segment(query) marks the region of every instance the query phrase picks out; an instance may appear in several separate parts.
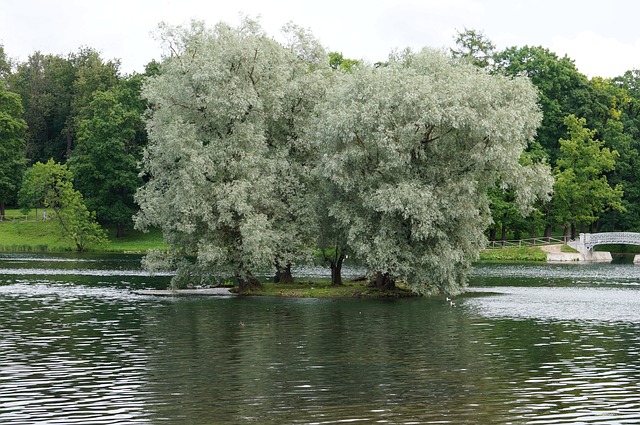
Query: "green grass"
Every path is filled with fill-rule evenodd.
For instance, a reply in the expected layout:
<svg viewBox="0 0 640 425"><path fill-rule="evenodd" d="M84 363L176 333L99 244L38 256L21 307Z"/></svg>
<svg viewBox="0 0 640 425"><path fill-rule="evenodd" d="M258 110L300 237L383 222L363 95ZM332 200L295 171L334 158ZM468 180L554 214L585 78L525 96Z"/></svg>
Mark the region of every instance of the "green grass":
<svg viewBox="0 0 640 425"><path fill-rule="evenodd" d="M37 209L39 210L31 209L25 214L22 210L18 209L6 209L5 214L5 221L33 221L42 220L44 209Z"/></svg>
<svg viewBox="0 0 640 425"><path fill-rule="evenodd" d="M136 230L128 229L125 233L125 237L119 238L115 238L115 230L109 230L109 242L102 250L109 252L139 253L143 253L150 249L166 249L167 247L163 240L162 234L159 229L154 229L146 233Z"/></svg>
<svg viewBox="0 0 640 425"><path fill-rule="evenodd" d="M18 210L6 210L6 221L0 223L0 251L7 252L62 252L75 250L75 245L71 242L62 238L59 224L54 220L43 221L41 216L43 209L38 210L39 219L35 220L35 211L31 210L28 215L29 221L25 220L25 215ZM124 238L115 238L115 231L108 228L109 242L101 247L89 247L87 251L102 252L143 253L150 249L166 249L160 230L154 230L147 233L129 229L125 233Z"/></svg>
<svg viewBox="0 0 640 425"><path fill-rule="evenodd" d="M330 280L321 280L311 281L303 281L285 284L283 283L264 283L263 288L251 290L243 293L243 295L250 295L305 298L396 298L413 297L417 295L406 288L400 283L396 284L396 289L389 291L379 291L377 288L369 287L367 282L345 282L343 286L331 286Z"/></svg>
<svg viewBox="0 0 640 425"><path fill-rule="evenodd" d="M480 252L480 261L538 261L545 262L548 254L538 247L518 247L516 248L505 248L487 249Z"/></svg>
<svg viewBox="0 0 640 425"><path fill-rule="evenodd" d="M61 239L57 224L47 221L6 221L0 223L0 250L7 252L15 251L22 252L70 251L74 250L74 244Z"/></svg>

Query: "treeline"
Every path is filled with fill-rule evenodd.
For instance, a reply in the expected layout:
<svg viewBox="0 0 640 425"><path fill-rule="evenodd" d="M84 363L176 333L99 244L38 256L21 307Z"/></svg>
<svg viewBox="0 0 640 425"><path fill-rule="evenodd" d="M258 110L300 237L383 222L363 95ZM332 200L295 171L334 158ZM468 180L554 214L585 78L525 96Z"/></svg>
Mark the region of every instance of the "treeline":
<svg viewBox="0 0 640 425"><path fill-rule="evenodd" d="M144 79L158 73L158 64L154 62L148 64L143 74L121 75L119 60L104 60L96 50L84 47L65 56L35 52L24 62L12 62L4 49L0 45L0 98L4 100L0 105L1 126L0 153L0 216L4 217L4 205L41 207L46 197L34 198L34 187L22 188L23 173L34 164L50 164L48 168L54 171L53 164L64 165L69 171L75 189L79 190L88 209L93 211L101 224L115 227L119 236L132 224L132 216L138 210L132 197L142 181L138 176L138 166L147 138L143 118L147 105L140 95Z"/></svg>
<svg viewBox="0 0 640 425"><path fill-rule="evenodd" d="M524 162L546 160L551 167L555 178L554 195L551 201L539 204L533 214L523 218L512 191L499 189L491 191L493 223L487 234L491 239L516 238L564 230L567 235L580 229L640 231L640 71L631 70L616 78L588 78L578 71L570 58L558 56L544 47L511 47L499 52L480 31L466 30L458 34L451 56L468 59L492 75L527 76L537 89L543 118L533 144L528 147ZM82 193L85 203L103 225L117 227L119 236L132 224L131 217L139 210L132 197L142 183L138 167L147 138L143 116L149 105L141 96L141 88L145 79L160 73L161 65L152 61L141 74L122 75L118 59L103 59L95 49L85 47L66 55L54 55L35 52L24 62L12 62L7 51L0 45L0 216L4 216L4 205L17 206L20 202L19 191L24 171L37 162L45 164L48 160L67 165L73 176L74 187ZM329 56L331 68L347 73L359 63L332 52Z"/></svg>
<svg viewBox="0 0 640 425"><path fill-rule="evenodd" d="M466 30L457 34L456 47L450 50L453 56L466 58L489 73L511 76L527 76L538 90L543 119L536 136L536 142L527 149L530 157L543 158L551 165L555 181L552 201L539 204L534 213L527 217L522 217L513 203L509 191L492 192L492 211L494 222L489 233L490 239L521 238L528 234L532 236L550 235L552 231L564 230L564 236L575 237L577 231L640 231L640 70L630 70L615 78L588 78L577 70L573 61L568 56L560 57L544 47L511 47L499 52L483 32Z"/></svg>

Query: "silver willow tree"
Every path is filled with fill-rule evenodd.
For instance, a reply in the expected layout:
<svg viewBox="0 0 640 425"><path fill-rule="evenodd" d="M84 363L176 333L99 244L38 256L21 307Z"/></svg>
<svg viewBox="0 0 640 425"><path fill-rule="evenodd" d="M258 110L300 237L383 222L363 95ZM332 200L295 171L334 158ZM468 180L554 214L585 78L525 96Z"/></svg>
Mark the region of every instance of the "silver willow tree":
<svg viewBox="0 0 640 425"><path fill-rule="evenodd" d="M234 27L221 23L210 29L195 21L188 28L163 26L160 33L169 53L161 64L161 74L146 83L144 94L151 106L147 119L149 143L143 157L143 173L148 182L137 192L136 199L142 209L135 218L137 228L160 227L170 248L168 253L150 253L144 261L150 270L168 267L175 270L174 286L201 278L208 279L212 273L235 274L241 290L259 284L254 275L257 270L283 269L309 252L313 209L305 203L306 187L303 176L309 175L310 145L299 136L323 89L321 74L323 66L328 69L325 52L307 32L293 25L284 28L290 42L287 47L266 36L256 22L245 18L239 27Z"/></svg>
<svg viewBox="0 0 640 425"><path fill-rule="evenodd" d="M521 164L522 153L532 139L541 120L536 91L527 79L492 76L469 64L453 62L440 53L426 49L418 53L404 52L378 68L363 66L342 75L326 96L326 101L318 107L316 120L308 135L322 152L315 172L333 186L334 195L327 205L336 225L342 228L351 252L365 264L373 282L380 288L392 287L397 279L405 280L414 291L425 294L439 292L455 294L464 288L468 269L485 242L484 232L491 220L487 190L496 186L514 189L524 211L537 198L546 198L551 191L552 181L548 165Z"/></svg>

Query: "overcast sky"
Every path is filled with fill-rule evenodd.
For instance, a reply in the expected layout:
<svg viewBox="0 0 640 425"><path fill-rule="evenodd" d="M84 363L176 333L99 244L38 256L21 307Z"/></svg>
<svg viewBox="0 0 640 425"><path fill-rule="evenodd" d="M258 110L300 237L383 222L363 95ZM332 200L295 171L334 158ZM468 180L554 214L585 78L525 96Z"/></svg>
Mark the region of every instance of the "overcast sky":
<svg viewBox="0 0 640 425"><path fill-rule="evenodd" d="M611 0L607 2L588 0L366 0L360 1L338 0L114 0L0 0L0 42L9 56L22 61L35 51L65 55L77 51L81 45L97 49L105 59L121 59L123 73L142 72L146 63L161 56L160 45L152 36L161 21L175 25L188 23L193 18L203 20L211 25L223 20L236 26L241 14L258 17L267 32L277 38L280 28L289 21L310 29L330 51L340 51L346 57L374 62L385 59L393 48L453 47L456 31L466 28L480 30L501 50L507 47L530 45L546 47L560 56L567 55L574 60L579 71L589 76L616 77L631 69L640 68L640 3L636 0Z"/></svg>

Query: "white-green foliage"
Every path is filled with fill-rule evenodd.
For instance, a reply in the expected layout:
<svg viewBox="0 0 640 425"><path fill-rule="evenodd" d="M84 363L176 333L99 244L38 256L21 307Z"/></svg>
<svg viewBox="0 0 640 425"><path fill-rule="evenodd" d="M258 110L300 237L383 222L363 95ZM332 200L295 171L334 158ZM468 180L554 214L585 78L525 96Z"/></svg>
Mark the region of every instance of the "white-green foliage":
<svg viewBox="0 0 640 425"><path fill-rule="evenodd" d="M277 257L283 264L292 262L299 255L303 243L308 245L309 214L305 209L305 181L301 177L309 151L298 137L299 129L313 108L315 99L322 90L321 80L313 75L318 46L304 31L290 24L287 29L292 45L284 46L267 37L255 22L246 19L238 29L221 23L210 29L195 21L189 28L164 27L161 34L171 53L163 62L161 74L147 82L144 93L152 108L146 123L150 140L143 159L144 172L150 179L136 196L142 211L135 217L138 228L160 226L173 254L195 254L196 262L178 261L172 256L150 256L147 260L148 268L158 267L158 259L178 266L178 278L208 272L233 273L243 279L250 278L252 271L270 269Z"/></svg>
<svg viewBox="0 0 640 425"><path fill-rule="evenodd" d="M473 66L453 63L447 58L432 50L424 50L418 54L409 53L379 68L361 67L340 76L340 80L327 94L325 103L318 108L317 120L308 135L324 153L317 167L319 175L332 183L342 196L335 197L330 212L347 234L348 243L355 256L363 261L371 273L387 273L396 278L406 280L416 292L425 293L439 291L456 294L464 287L469 266L484 243L483 232L491 221L486 190L496 184L514 188L524 210L538 197L547 196L551 186L550 170L544 165L523 167L519 161L523 150L533 138L541 119L535 90L526 79L491 76Z"/></svg>
<svg viewBox="0 0 640 425"><path fill-rule="evenodd" d="M146 121L150 141L144 155L143 171L148 181L136 196L142 211L135 217L138 228L161 227L171 252L150 254L144 262L152 270L166 265L178 271L174 282L212 273L233 273L245 281L256 271L301 260L323 236L334 239L368 267L371 274L380 273L407 281L416 292L458 292L464 287L467 270L484 242L483 232L491 221L486 191L495 186L514 189L524 212L536 198L547 196L552 183L546 165L521 165L520 158L541 120L535 91L527 79L492 76L468 64L457 64L429 49L417 54L405 51L377 69L363 64L347 72L329 72L326 53L307 31L290 24L284 28L289 41L286 47L267 37L256 23L246 19L238 29L220 23L211 30L196 22L188 28L165 27L161 33L171 54L163 61L161 74L148 82L143 92L152 107Z"/></svg>

